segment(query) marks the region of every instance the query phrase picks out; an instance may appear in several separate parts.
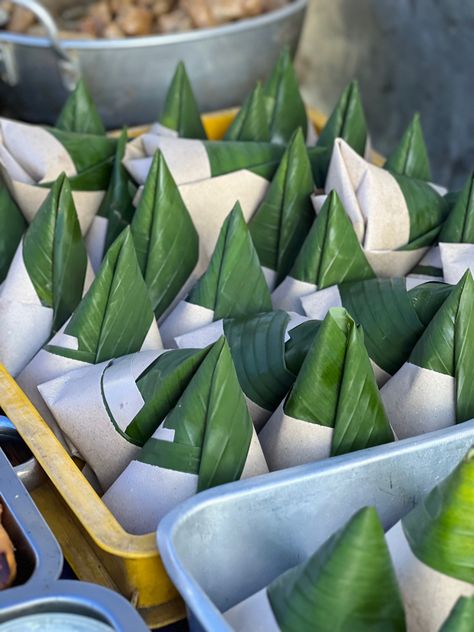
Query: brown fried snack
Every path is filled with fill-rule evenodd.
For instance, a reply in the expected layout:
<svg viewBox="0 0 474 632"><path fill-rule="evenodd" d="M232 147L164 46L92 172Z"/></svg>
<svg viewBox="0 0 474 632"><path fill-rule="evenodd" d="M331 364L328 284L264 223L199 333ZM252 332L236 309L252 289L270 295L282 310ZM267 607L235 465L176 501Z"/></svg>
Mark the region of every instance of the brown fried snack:
<svg viewBox="0 0 474 632"><path fill-rule="evenodd" d="M1 523L2 513L3 509L0 503L0 590L7 588L12 584L15 579L17 570L16 562L14 552L14 547L7 533Z"/></svg>

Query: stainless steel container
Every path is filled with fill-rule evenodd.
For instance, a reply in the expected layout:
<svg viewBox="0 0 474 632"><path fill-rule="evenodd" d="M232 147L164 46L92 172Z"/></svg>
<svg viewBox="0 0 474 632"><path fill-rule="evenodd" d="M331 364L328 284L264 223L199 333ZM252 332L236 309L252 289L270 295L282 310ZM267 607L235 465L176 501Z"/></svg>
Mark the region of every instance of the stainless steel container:
<svg viewBox="0 0 474 632"><path fill-rule="evenodd" d="M259 79L267 77L283 46L287 45L295 53L303 22L307 0L294 0L286 7L257 17L210 29L204 29L176 34L114 40L59 40L56 27L47 11L35 0L14 0L34 11L48 31L47 39L0 31L0 102L10 116L40 123L53 123L71 88L79 75L84 78L107 127L111 128L148 123L157 119L178 60L184 61L190 75L200 107L204 110L213 110L239 104Z"/></svg>
<svg viewBox="0 0 474 632"><path fill-rule="evenodd" d="M248 480L230 484L204 492L182 504L161 521L158 531L158 544L167 572L186 602L192 631L231 632L221 613L265 586L285 570L307 558L360 507L372 505L377 508L385 529L389 528L411 509L418 500L451 472L474 442L474 419L458 426L417 437Z"/></svg>

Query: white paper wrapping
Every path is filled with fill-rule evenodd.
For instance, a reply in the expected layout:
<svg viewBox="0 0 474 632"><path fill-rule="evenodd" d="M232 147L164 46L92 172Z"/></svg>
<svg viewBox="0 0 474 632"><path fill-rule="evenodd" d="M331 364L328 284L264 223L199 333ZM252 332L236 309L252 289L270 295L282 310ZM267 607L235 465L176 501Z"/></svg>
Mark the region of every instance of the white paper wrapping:
<svg viewBox="0 0 474 632"><path fill-rule="evenodd" d="M300 298L306 295L314 293L317 289L316 284L301 281L290 276L287 276L279 286L272 292L272 301L274 309L282 309L288 311L293 311L299 313L303 313L303 311Z"/></svg>
<svg viewBox="0 0 474 632"><path fill-rule="evenodd" d="M385 278L402 277L406 275L408 271L414 268L427 252L428 248L420 248L413 250L380 250L364 251L367 259L377 277Z"/></svg>
<svg viewBox="0 0 474 632"><path fill-rule="evenodd" d="M376 379L377 385L380 389L391 377L390 374L376 364L373 360L369 358Z"/></svg>
<svg viewBox="0 0 474 632"><path fill-rule="evenodd" d="M220 337L224 335L224 323L223 319L220 319L202 327L193 330L184 334L177 336L174 340L176 347L181 349L194 348L203 348L217 341Z"/></svg>
<svg viewBox="0 0 474 632"><path fill-rule="evenodd" d="M205 307L185 301L180 301L175 308L162 323L160 329L162 337L166 346L170 348L176 344L175 339L179 337L182 338L184 334L194 331L211 324L214 319L214 311Z"/></svg>
<svg viewBox="0 0 474 632"><path fill-rule="evenodd" d="M431 568L419 560L412 552L405 535L400 520L385 536L395 569L405 608L407 627L407 632L438 632L460 596L474 596L474 585L464 582L443 574Z"/></svg>
<svg viewBox="0 0 474 632"><path fill-rule="evenodd" d="M401 439L448 427L456 423L456 382L454 377L423 368L407 362L399 370L381 389L382 400L391 425L397 437Z"/></svg>
<svg viewBox="0 0 474 632"><path fill-rule="evenodd" d="M105 243L108 225L108 218L96 215L93 220L85 239L86 248L91 262L94 273L97 273L100 267L104 255Z"/></svg>
<svg viewBox="0 0 474 632"><path fill-rule="evenodd" d="M275 289L276 285L277 275L278 277L277 271L271 269L265 266L262 266L262 271L267 285L271 292Z"/></svg>
<svg viewBox="0 0 474 632"><path fill-rule="evenodd" d="M334 285L329 287L301 297L300 300L304 312L309 318L314 319L323 320L329 310L334 307L342 307L342 302L338 286Z"/></svg>
<svg viewBox="0 0 474 632"><path fill-rule="evenodd" d="M456 285L468 269L474 274L474 244L462 243L440 243L439 247L444 279L446 283Z"/></svg>
<svg viewBox="0 0 474 632"><path fill-rule="evenodd" d="M270 471L282 469L327 458L330 456L333 432L333 428L323 426L291 417L284 412L284 402L282 402L259 433L259 439Z"/></svg>
<svg viewBox="0 0 474 632"><path fill-rule="evenodd" d="M313 208L318 216L320 212L322 207L326 201L328 197L328 195L324 194L322 194L318 192L311 195L311 202L312 200Z"/></svg>
<svg viewBox="0 0 474 632"><path fill-rule="evenodd" d="M224 615L226 620L235 632L279 632L280 629L271 608L267 593L267 589L264 588L227 611Z"/></svg>

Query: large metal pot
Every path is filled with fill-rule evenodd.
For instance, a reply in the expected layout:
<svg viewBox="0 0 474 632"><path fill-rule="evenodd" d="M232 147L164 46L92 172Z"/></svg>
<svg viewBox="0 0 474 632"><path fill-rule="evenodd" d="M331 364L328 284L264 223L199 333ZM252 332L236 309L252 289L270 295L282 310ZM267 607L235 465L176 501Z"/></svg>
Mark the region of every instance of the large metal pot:
<svg viewBox="0 0 474 632"><path fill-rule="evenodd" d="M198 101L203 111L238 105L259 79L264 79L269 73L282 47L288 45L293 54L296 50L308 0L295 0L286 7L267 14L228 25L176 34L114 40L59 40L54 22L46 9L35 0L15 0L15 2L33 10L46 28L49 37L41 38L0 31L0 100L8 115L34 122L52 123L78 77L83 76L108 128L147 123L156 120L177 62L183 60L192 79Z"/></svg>

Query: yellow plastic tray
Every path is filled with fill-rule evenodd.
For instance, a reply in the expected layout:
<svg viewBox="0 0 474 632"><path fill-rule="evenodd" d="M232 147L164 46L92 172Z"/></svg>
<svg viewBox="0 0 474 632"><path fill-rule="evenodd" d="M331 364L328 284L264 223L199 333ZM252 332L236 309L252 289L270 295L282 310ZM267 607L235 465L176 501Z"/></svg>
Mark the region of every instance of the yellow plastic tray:
<svg viewBox="0 0 474 632"><path fill-rule="evenodd" d="M118 591L133 603L151 627L163 626L186 616L184 605L164 569L156 546L155 533L139 536L129 534L120 525L82 474L74 461L68 454L45 422L5 368L0 363L0 406L16 427L46 474L31 494L60 544L66 559L79 579L100 584ZM209 138L221 139L238 110L229 110L203 116L204 125ZM311 111L311 117L317 128L321 127L325 119L320 113ZM144 128L133 130L137 135Z"/></svg>

